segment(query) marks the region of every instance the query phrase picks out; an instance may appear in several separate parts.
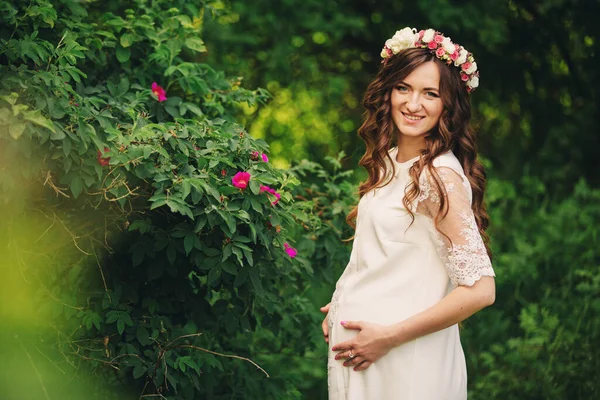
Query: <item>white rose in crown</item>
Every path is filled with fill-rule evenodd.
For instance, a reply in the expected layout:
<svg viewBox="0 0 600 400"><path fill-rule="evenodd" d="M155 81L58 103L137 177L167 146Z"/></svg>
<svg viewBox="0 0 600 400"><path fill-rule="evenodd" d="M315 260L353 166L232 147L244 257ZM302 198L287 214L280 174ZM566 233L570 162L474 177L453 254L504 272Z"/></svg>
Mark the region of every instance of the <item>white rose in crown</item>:
<svg viewBox="0 0 600 400"><path fill-rule="evenodd" d="M410 48L414 47L415 42L418 38L418 34L416 34L416 29L407 27L401 30L397 31L391 39L393 47L387 46L392 49L393 53L396 54L403 49Z"/></svg>
<svg viewBox="0 0 600 400"><path fill-rule="evenodd" d="M427 29L424 33L422 40L424 43L428 43L432 41L434 37L435 33L436 32L432 29Z"/></svg>
<svg viewBox="0 0 600 400"><path fill-rule="evenodd" d="M388 56L388 54L386 48L383 48L380 54L381 57L383 58L387 58Z"/></svg>
<svg viewBox="0 0 600 400"><path fill-rule="evenodd" d="M446 36L442 42L442 45L445 51L451 54L454 53L455 49L455 45L452 43L450 38Z"/></svg>
<svg viewBox="0 0 600 400"><path fill-rule="evenodd" d="M479 85L479 79L477 76L473 76L467 83L467 85L474 89L478 87Z"/></svg>
<svg viewBox="0 0 600 400"><path fill-rule="evenodd" d="M474 73L477 69L477 65L476 62L472 62L471 66L466 70L465 71L466 74L470 74Z"/></svg>
<svg viewBox="0 0 600 400"><path fill-rule="evenodd" d="M459 56L455 62L454 61L455 66L459 66L466 62L468 53L468 51L463 48L460 51Z"/></svg>
<svg viewBox="0 0 600 400"><path fill-rule="evenodd" d="M401 50L402 50L401 46L399 42L393 38L392 39L388 39L385 43L386 47L392 50L393 53L396 54Z"/></svg>

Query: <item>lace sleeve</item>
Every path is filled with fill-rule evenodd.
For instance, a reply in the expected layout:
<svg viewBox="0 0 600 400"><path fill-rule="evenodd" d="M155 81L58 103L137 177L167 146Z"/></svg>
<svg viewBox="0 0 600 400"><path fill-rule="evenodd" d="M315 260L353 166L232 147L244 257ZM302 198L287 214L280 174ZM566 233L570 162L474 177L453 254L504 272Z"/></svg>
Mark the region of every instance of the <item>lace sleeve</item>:
<svg viewBox="0 0 600 400"><path fill-rule="evenodd" d="M443 210L438 223L438 232L432 221L431 228L431 233L439 254L446 268L449 277L454 286L462 285L471 286L483 276L495 276L492 265L476 223L475 217L471 208L472 194L470 185L466 177L447 167L437 167L436 171L447 194L447 215ZM439 211L440 197L432 176L427 172L422 175L420 182L421 193L417 201L417 212L424 214L433 220Z"/></svg>

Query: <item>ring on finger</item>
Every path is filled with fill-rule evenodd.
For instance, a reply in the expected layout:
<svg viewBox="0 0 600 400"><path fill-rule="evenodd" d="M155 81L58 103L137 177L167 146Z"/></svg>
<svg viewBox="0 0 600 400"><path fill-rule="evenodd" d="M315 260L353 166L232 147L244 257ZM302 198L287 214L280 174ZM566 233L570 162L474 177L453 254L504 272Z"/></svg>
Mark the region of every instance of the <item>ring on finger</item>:
<svg viewBox="0 0 600 400"><path fill-rule="evenodd" d="M356 357L357 356L353 354L352 350L350 350L349 355L349 359L352 359Z"/></svg>

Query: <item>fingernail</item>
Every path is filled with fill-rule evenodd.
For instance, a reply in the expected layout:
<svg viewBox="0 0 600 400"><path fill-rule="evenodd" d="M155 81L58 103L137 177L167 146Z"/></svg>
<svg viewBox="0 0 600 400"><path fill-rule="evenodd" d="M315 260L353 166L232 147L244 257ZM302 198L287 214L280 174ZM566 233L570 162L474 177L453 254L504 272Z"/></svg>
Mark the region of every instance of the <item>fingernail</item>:
<svg viewBox="0 0 600 400"><path fill-rule="evenodd" d="M341 321L341 323L340 321L341 325L345 325L347 321Z"/></svg>
<svg viewBox="0 0 600 400"><path fill-rule="evenodd" d="M331 351L332 350L333 351L337 351L337 348L336 347L332 347Z"/></svg>
<svg viewBox="0 0 600 400"><path fill-rule="evenodd" d="M340 357L336 355L334 358L336 360L340 359L338 358Z"/></svg>

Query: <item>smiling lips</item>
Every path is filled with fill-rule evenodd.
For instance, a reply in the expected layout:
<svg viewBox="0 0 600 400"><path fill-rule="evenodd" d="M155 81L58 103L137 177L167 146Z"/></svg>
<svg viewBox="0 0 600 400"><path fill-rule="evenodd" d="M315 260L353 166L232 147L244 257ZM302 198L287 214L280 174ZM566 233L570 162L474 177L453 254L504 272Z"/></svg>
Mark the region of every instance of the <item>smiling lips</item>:
<svg viewBox="0 0 600 400"><path fill-rule="evenodd" d="M411 122L415 122L419 121L425 117L423 116L412 115L410 114L402 113L406 120L407 120Z"/></svg>

